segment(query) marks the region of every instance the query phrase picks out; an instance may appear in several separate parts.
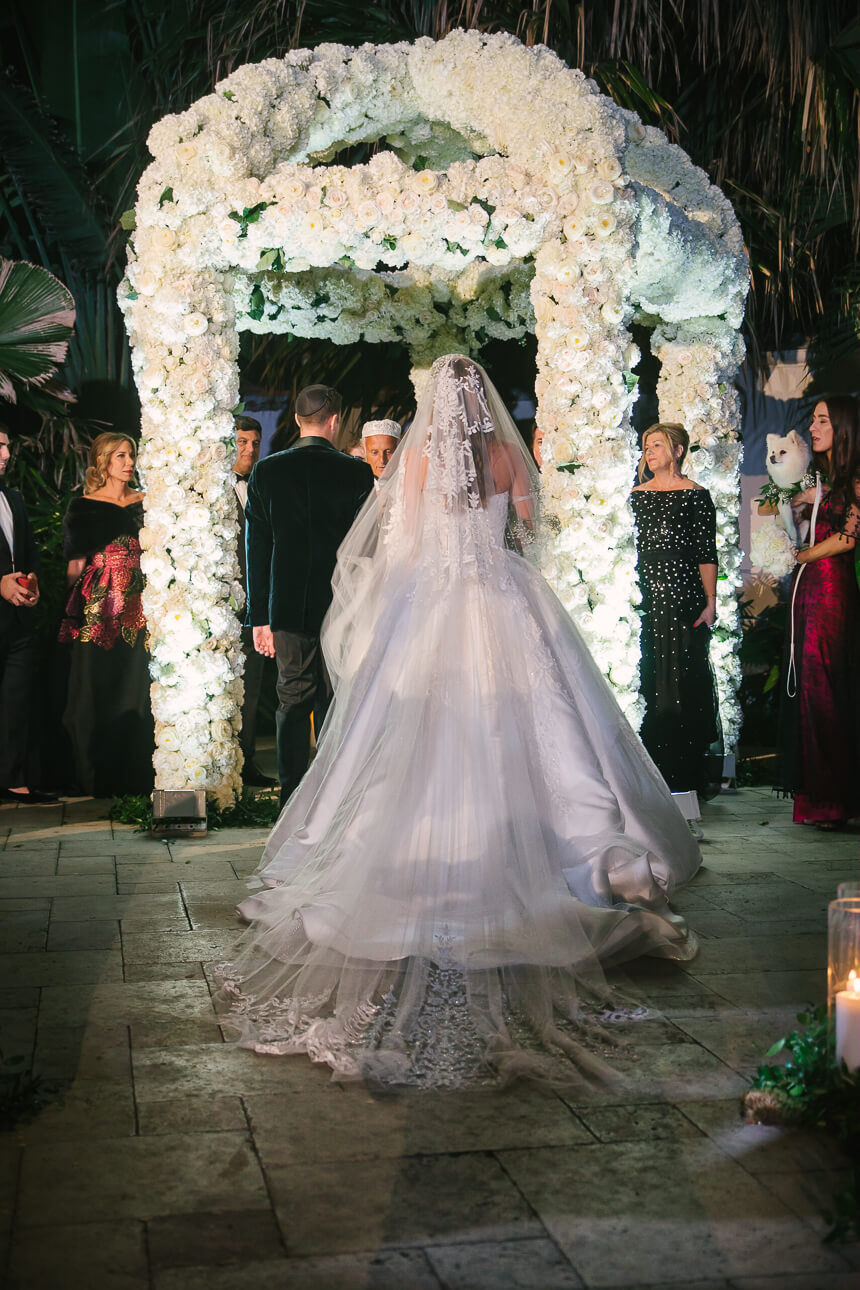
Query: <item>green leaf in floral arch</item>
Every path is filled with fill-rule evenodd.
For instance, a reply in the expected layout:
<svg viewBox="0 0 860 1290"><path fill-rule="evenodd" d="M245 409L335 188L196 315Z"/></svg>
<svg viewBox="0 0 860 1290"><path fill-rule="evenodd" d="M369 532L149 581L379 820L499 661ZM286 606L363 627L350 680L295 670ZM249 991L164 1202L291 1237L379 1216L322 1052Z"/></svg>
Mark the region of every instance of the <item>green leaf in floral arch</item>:
<svg viewBox="0 0 860 1290"><path fill-rule="evenodd" d="M175 201L173 188L170 186L165 187L160 196L158 202L159 208L163 206L166 203Z"/></svg>
<svg viewBox="0 0 860 1290"><path fill-rule="evenodd" d="M233 92L228 90L229 91L223 91L223 97L229 101L234 101L236 96Z"/></svg>
<svg viewBox="0 0 860 1290"><path fill-rule="evenodd" d="M255 284L251 293L248 314L253 320L258 321L262 319L265 306L265 298L262 290L259 284Z"/></svg>
<svg viewBox="0 0 860 1290"><path fill-rule="evenodd" d="M276 248L271 248L262 252L256 268L260 271L264 271L283 272L285 265L283 251Z"/></svg>
<svg viewBox="0 0 860 1290"><path fill-rule="evenodd" d="M136 228L136 213L134 209L128 209L120 215L119 223L123 230L130 232Z"/></svg>
<svg viewBox="0 0 860 1290"><path fill-rule="evenodd" d="M245 207L241 213L231 211L228 217L237 222L240 226L239 238L242 239L247 236L248 225L258 221L263 211L268 207L269 203L264 201L250 208Z"/></svg>
<svg viewBox="0 0 860 1290"><path fill-rule="evenodd" d="M16 402L16 383L26 386L40 386L48 381L65 358L75 319L74 299L66 287L47 270L22 261L0 260L0 398Z"/></svg>
<svg viewBox="0 0 860 1290"><path fill-rule="evenodd" d="M624 371L622 375L625 387L627 393L632 393L633 390L637 388L639 381L639 376L632 372Z"/></svg>

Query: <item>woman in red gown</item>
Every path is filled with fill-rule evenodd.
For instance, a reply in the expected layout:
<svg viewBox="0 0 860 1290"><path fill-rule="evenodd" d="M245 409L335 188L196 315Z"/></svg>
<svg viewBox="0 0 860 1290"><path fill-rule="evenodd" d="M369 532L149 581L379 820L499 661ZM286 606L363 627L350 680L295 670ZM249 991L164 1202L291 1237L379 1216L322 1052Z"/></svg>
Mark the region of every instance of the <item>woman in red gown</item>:
<svg viewBox="0 0 860 1290"><path fill-rule="evenodd" d="M822 478L821 500L816 519L814 541L807 549L798 551L793 588L793 653L796 681L790 665L792 630L789 626L781 730L783 787L794 794L794 821L831 829L860 814L860 594L855 574L854 549L860 533L860 429L856 399L836 395L816 403L810 428L814 468ZM795 498L796 511L811 516L816 490L812 487Z"/></svg>

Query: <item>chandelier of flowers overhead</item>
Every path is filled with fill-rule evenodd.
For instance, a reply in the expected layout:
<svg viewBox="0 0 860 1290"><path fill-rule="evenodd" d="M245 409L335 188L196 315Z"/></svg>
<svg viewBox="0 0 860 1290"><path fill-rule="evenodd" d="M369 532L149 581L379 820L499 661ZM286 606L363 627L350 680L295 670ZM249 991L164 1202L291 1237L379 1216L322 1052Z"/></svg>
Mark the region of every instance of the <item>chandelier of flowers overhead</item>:
<svg viewBox="0 0 860 1290"><path fill-rule="evenodd" d="M738 334L749 275L740 230L729 202L687 156L544 47L527 48L510 35L455 31L441 41L351 48L329 44L240 68L186 111L157 122L148 139L154 160L141 179L126 276L120 289L142 406L141 465L147 492L142 564L151 647L158 786L204 786L226 802L242 782L238 742L242 688L234 504L230 480L233 410L239 399L238 332L243 329L351 341L402 341L410 350L416 387L437 355L454 350L478 355L489 338L518 338L533 330L538 339L538 423L545 432L543 490L558 523L544 570L579 625L632 722L638 725L638 595L629 494L637 453L630 422L639 355L627 329L634 320L653 327L652 346L661 363L658 393L661 419L684 422L692 438L690 474L711 490L717 508L721 571L714 656L728 743L739 728L737 644L739 407L732 383L744 351ZM365 165L339 165L338 153L361 142L380 144Z"/></svg>

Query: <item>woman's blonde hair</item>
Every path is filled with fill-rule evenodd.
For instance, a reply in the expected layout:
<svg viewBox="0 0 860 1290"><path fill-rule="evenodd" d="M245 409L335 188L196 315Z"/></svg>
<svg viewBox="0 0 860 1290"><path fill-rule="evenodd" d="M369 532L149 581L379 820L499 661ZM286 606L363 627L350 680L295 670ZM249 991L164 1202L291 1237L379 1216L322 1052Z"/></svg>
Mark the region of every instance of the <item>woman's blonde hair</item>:
<svg viewBox="0 0 860 1290"><path fill-rule="evenodd" d="M128 444L136 461L137 449L135 442L128 436L112 432L105 432L97 436L90 445L89 454L89 463L84 482L84 495L97 491L106 484L108 464L113 453L123 444Z"/></svg>
<svg viewBox="0 0 860 1290"><path fill-rule="evenodd" d="M637 472L640 483L644 481L647 468L645 460L645 449L648 438L655 434L660 434L674 458L676 448L681 447L683 450L678 461L679 470L681 469L687 454L690 442L689 435L684 426L679 423L668 423L658 422L648 427L642 435L641 444L641 455Z"/></svg>

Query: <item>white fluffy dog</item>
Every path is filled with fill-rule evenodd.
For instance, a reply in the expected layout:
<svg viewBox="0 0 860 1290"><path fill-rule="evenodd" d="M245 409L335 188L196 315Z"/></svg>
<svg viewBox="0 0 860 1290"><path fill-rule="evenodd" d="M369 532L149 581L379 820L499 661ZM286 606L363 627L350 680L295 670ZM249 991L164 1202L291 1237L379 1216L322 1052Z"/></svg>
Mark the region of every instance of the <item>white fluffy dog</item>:
<svg viewBox="0 0 860 1290"><path fill-rule="evenodd" d="M778 492L773 498L783 525L790 539L797 545L805 541L809 526L808 521L802 521L798 530L792 510L791 496L799 491L802 482L808 471L811 455L809 445L792 429L785 438L769 433L766 440L767 445L766 464L769 477Z"/></svg>

